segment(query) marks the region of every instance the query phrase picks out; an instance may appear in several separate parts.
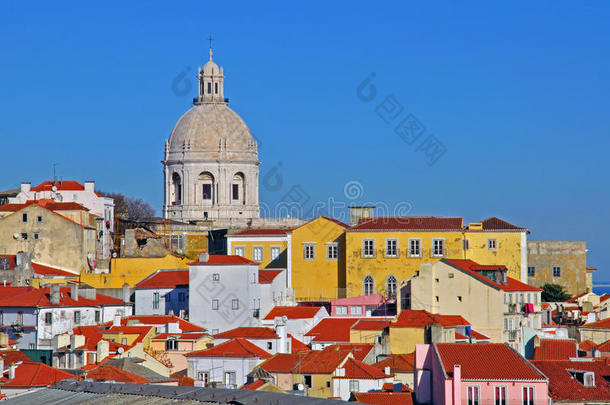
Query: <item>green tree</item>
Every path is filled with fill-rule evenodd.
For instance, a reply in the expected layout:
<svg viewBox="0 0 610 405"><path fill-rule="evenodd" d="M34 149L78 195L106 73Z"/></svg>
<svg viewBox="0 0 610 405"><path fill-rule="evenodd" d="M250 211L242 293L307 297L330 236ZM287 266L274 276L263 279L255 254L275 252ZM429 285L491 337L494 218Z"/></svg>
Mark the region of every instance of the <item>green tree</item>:
<svg viewBox="0 0 610 405"><path fill-rule="evenodd" d="M571 297L566 291L564 287L557 284L553 284L547 283L542 286L543 291L542 292L542 301L547 302L564 302L570 299Z"/></svg>

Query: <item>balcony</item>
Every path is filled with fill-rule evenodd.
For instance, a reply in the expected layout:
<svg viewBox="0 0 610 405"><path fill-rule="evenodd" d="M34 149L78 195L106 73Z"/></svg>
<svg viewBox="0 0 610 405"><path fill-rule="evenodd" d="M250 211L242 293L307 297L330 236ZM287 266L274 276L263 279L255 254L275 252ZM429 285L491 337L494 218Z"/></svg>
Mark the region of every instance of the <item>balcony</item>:
<svg viewBox="0 0 610 405"><path fill-rule="evenodd" d="M513 342L517 340L517 330L509 330L508 333L508 340L511 342Z"/></svg>

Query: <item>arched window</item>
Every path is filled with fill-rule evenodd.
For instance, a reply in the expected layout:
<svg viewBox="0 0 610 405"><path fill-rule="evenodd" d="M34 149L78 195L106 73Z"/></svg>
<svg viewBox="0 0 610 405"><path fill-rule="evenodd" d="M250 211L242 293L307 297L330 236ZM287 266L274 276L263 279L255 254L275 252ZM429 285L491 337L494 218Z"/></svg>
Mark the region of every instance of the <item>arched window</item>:
<svg viewBox="0 0 610 405"><path fill-rule="evenodd" d="M374 294L374 280L372 276L368 275L364 278L363 283L363 291L364 295L370 295Z"/></svg>
<svg viewBox="0 0 610 405"><path fill-rule="evenodd" d="M396 298L397 286L397 280L395 276L391 275L387 278L386 283L386 297L389 299L394 299Z"/></svg>
<svg viewBox="0 0 610 405"><path fill-rule="evenodd" d="M202 191L202 199L204 203L213 203L215 198L214 197L214 177L211 173L207 172L202 172L198 177L201 183Z"/></svg>
<svg viewBox="0 0 610 405"><path fill-rule="evenodd" d="M182 201L182 187L180 175L177 173L173 173L171 182L172 182L170 189L170 203L173 205L180 205Z"/></svg>
<svg viewBox="0 0 610 405"><path fill-rule="evenodd" d="M232 180L231 191L231 201L235 203L245 204L245 176L240 172L234 175Z"/></svg>

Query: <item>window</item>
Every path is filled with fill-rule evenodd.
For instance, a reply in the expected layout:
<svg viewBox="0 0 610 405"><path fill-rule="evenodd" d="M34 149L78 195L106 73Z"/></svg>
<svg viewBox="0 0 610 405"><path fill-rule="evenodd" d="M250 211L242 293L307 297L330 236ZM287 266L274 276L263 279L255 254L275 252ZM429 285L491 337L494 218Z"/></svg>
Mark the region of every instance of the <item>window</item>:
<svg viewBox="0 0 610 405"><path fill-rule="evenodd" d="M432 255L435 257L440 257L444 256L444 239L433 239L432 242L433 243L432 248Z"/></svg>
<svg viewBox="0 0 610 405"><path fill-rule="evenodd" d="M232 184L232 199L235 200L239 200L239 185L237 184Z"/></svg>
<svg viewBox="0 0 610 405"><path fill-rule="evenodd" d="M21 239L23 240L27 240L28 238L28 234L26 233L21 233Z"/></svg>
<svg viewBox="0 0 610 405"><path fill-rule="evenodd" d="M178 340L174 338L169 338L166 342L166 350L178 350Z"/></svg>
<svg viewBox="0 0 610 405"><path fill-rule="evenodd" d="M553 267L553 277L561 277L561 271L560 267Z"/></svg>
<svg viewBox="0 0 610 405"><path fill-rule="evenodd" d="M385 256L388 257L398 257L398 250L397 245L398 241L395 239L386 239L386 243Z"/></svg>
<svg viewBox="0 0 610 405"><path fill-rule="evenodd" d="M153 309L159 309L160 300L160 296L159 292L154 292L152 301Z"/></svg>
<svg viewBox="0 0 610 405"><path fill-rule="evenodd" d="M367 275L364 279L363 284L363 291L364 295L370 295L374 294L374 281L372 276L371 275Z"/></svg>
<svg viewBox="0 0 610 405"><path fill-rule="evenodd" d="M212 329L212 334L213 336L219 333L219 329Z"/></svg>
<svg viewBox="0 0 610 405"><path fill-rule="evenodd" d="M273 343L271 342L267 342L267 350L272 350L273 348Z"/></svg>
<svg viewBox="0 0 610 405"><path fill-rule="evenodd" d="M218 94L218 83L215 83L215 94Z"/></svg>
<svg viewBox="0 0 610 405"><path fill-rule="evenodd" d="M220 281L220 274L218 273L213 273L212 276L212 281Z"/></svg>
<svg viewBox="0 0 610 405"><path fill-rule="evenodd" d="M467 389L467 402L466 400L467 405L478 405L479 403L479 387L477 386L468 386Z"/></svg>
<svg viewBox="0 0 610 405"><path fill-rule="evenodd" d="M528 277L535 277L535 267L531 266L529 267L528 268Z"/></svg>
<svg viewBox="0 0 610 405"><path fill-rule="evenodd" d="M203 193L202 196L203 200L211 200L212 198L212 184L204 184L202 185L203 189Z"/></svg>
<svg viewBox="0 0 610 405"><path fill-rule="evenodd" d="M22 222L27 222L28 218L28 217L27 213L23 213L22 216Z"/></svg>
<svg viewBox="0 0 610 405"><path fill-rule="evenodd" d="M536 293L533 294L534 304L538 304L538 294Z"/></svg>
<svg viewBox="0 0 610 405"><path fill-rule="evenodd" d="M359 392L359 381L357 380L350 380L349 383L349 391L352 392Z"/></svg>
<svg viewBox="0 0 610 405"><path fill-rule="evenodd" d="M487 244L488 251L489 250L496 250L497 248L497 240L495 239L488 239Z"/></svg>
<svg viewBox="0 0 610 405"><path fill-rule="evenodd" d="M522 404L525 405L534 405L534 388L532 387L523 387L523 391Z"/></svg>
<svg viewBox="0 0 610 405"><path fill-rule="evenodd" d="M337 306L336 309L336 314L339 315L347 315L347 306Z"/></svg>
<svg viewBox="0 0 610 405"><path fill-rule="evenodd" d="M198 372L197 376L198 380L203 382L203 386L206 387L208 386L209 380L209 372L205 371L207 372Z"/></svg>
<svg viewBox="0 0 610 405"><path fill-rule="evenodd" d="M0 326L3 326L4 324L4 315L3 311L0 311Z"/></svg>
<svg viewBox="0 0 610 405"><path fill-rule="evenodd" d="M219 308L219 300L217 299L213 299L212 302L212 310L218 310Z"/></svg>
<svg viewBox="0 0 610 405"><path fill-rule="evenodd" d="M272 246L270 249L270 257L272 261L275 261L279 260L281 251L281 248L277 246Z"/></svg>
<svg viewBox="0 0 610 405"><path fill-rule="evenodd" d="M262 262L263 260L263 247L253 247L253 260L258 262Z"/></svg>
<svg viewBox="0 0 610 405"><path fill-rule="evenodd" d="M45 315L45 324L48 325L52 325L52 312L46 312Z"/></svg>
<svg viewBox="0 0 610 405"><path fill-rule="evenodd" d="M237 299L232 299L232 310L238 310L239 308L239 300Z"/></svg>
<svg viewBox="0 0 610 405"><path fill-rule="evenodd" d="M304 375L304 380L303 378L304 384L304 385L311 389L312 385L312 376L310 375Z"/></svg>
<svg viewBox="0 0 610 405"><path fill-rule="evenodd" d="M94 317L96 323L99 323L101 320L101 313L98 309L97 311L96 309Z"/></svg>
<svg viewBox="0 0 610 405"><path fill-rule="evenodd" d="M386 297L389 299L395 299L396 297L397 285L397 280L395 276L394 275L390 275L387 280L386 283Z"/></svg>
<svg viewBox="0 0 610 405"><path fill-rule="evenodd" d="M327 259L330 260L336 260L338 257L338 243L329 243L326 245L327 249Z"/></svg>
<svg viewBox="0 0 610 405"><path fill-rule="evenodd" d="M184 292L179 292L178 295L178 301L181 302L185 302L186 300L186 293Z"/></svg>
<svg viewBox="0 0 610 405"><path fill-rule="evenodd" d="M234 255L236 255L244 257L245 252L245 248L241 246L237 247L237 245L234 249Z"/></svg>
<svg viewBox="0 0 610 405"><path fill-rule="evenodd" d="M315 244L311 243L308 243L304 244L304 259L307 260L314 260L315 258Z"/></svg>
<svg viewBox="0 0 610 405"><path fill-rule="evenodd" d="M354 315L362 315L362 306L351 306L350 309L351 314Z"/></svg>
<svg viewBox="0 0 610 405"><path fill-rule="evenodd" d="M37 222L42 222L43 221L43 217L41 216L37 216Z"/></svg>
<svg viewBox="0 0 610 405"><path fill-rule="evenodd" d="M421 239L409 239L409 256L412 257L420 257L421 255Z"/></svg>
<svg viewBox="0 0 610 405"><path fill-rule="evenodd" d="M212 93L211 82L208 82L207 85L207 93L210 94Z"/></svg>
<svg viewBox="0 0 610 405"><path fill-rule="evenodd" d="M37 233L34 234L34 239L37 240L39 239L39 234Z"/></svg>
<svg viewBox="0 0 610 405"><path fill-rule="evenodd" d="M236 385L236 373L232 371L228 371L224 373L224 381L225 385L229 386L233 386Z"/></svg>
<svg viewBox="0 0 610 405"><path fill-rule="evenodd" d="M496 386L494 390L494 404L497 405L505 405L507 404L506 395L506 390L507 390L505 386Z"/></svg>
<svg viewBox="0 0 610 405"><path fill-rule="evenodd" d="M28 347L30 350L34 350L36 347L35 343L29 343Z"/></svg>
<svg viewBox="0 0 610 405"><path fill-rule="evenodd" d="M375 241L372 239L364 239L363 242L363 257L368 258L376 257L375 256Z"/></svg>
<svg viewBox="0 0 610 405"><path fill-rule="evenodd" d="M504 318L504 330L508 330L508 319L506 318Z"/></svg>
<svg viewBox="0 0 610 405"><path fill-rule="evenodd" d="M462 302L462 296L457 296L457 298L458 302Z"/></svg>
<svg viewBox="0 0 610 405"><path fill-rule="evenodd" d="M74 324L80 324L81 320L81 312L79 311L75 311L73 315L74 319Z"/></svg>
<svg viewBox="0 0 610 405"><path fill-rule="evenodd" d="M469 241L468 239L464 239L463 242L463 250L469 250Z"/></svg>

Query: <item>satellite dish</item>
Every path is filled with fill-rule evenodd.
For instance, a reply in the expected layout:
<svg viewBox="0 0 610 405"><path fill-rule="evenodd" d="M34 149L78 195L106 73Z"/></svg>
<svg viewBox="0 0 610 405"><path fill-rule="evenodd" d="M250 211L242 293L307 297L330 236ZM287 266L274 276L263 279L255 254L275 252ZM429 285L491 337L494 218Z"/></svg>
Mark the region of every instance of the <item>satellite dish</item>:
<svg viewBox="0 0 610 405"><path fill-rule="evenodd" d="M304 389L304 385L302 384L298 384L297 388L298 388L299 391L303 391Z"/></svg>
<svg viewBox="0 0 610 405"><path fill-rule="evenodd" d="M57 192L57 188L54 184L52 187L52 191L55 192Z"/></svg>
<svg viewBox="0 0 610 405"><path fill-rule="evenodd" d="M124 353L124 348L120 347L121 348L118 348L117 352L120 354Z"/></svg>
<svg viewBox="0 0 610 405"><path fill-rule="evenodd" d="M18 233L14 233L13 237L16 241L17 240L20 238L20 234Z"/></svg>
<svg viewBox="0 0 610 405"><path fill-rule="evenodd" d="M282 316L282 320L285 324L286 323L288 319L286 315L284 315Z"/></svg>

